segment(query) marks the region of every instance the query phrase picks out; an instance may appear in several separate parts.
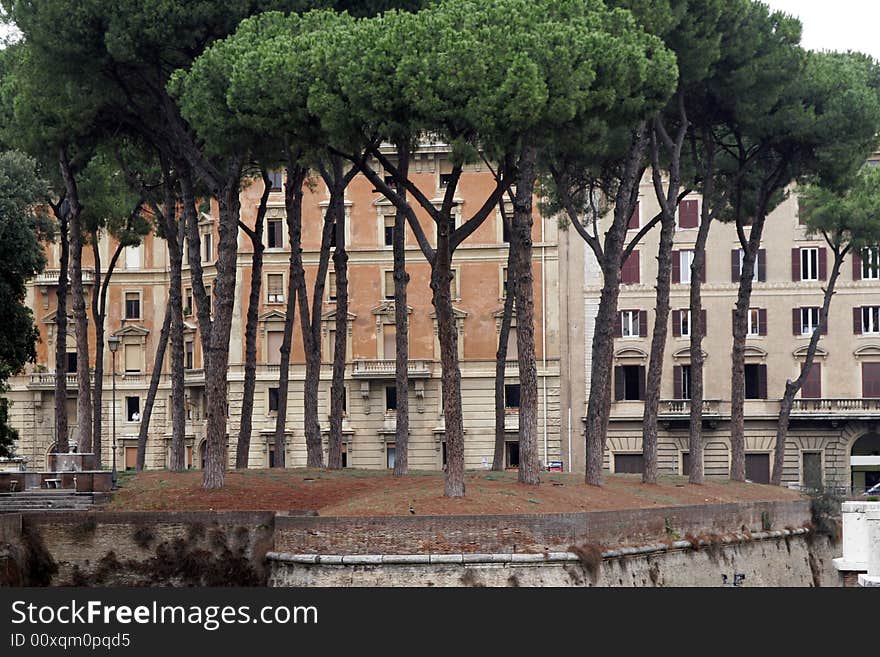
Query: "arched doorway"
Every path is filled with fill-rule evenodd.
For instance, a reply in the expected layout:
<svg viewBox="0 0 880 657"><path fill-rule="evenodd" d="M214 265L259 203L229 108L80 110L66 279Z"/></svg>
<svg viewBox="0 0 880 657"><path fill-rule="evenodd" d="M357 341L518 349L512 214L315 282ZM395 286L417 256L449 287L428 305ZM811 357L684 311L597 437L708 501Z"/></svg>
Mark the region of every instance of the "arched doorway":
<svg viewBox="0 0 880 657"><path fill-rule="evenodd" d="M858 439L853 445L851 452L850 459L852 488L854 493L860 493L880 482L880 434L874 433L869 433Z"/></svg>

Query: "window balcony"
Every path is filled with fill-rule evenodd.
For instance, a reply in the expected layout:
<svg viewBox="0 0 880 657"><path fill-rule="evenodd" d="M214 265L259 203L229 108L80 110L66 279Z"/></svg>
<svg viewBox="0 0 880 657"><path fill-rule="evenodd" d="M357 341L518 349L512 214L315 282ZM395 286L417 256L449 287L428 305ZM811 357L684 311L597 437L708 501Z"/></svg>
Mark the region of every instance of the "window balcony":
<svg viewBox="0 0 880 657"><path fill-rule="evenodd" d="M791 414L791 418L804 419L826 419L835 420L876 419L880 418L880 398L819 398L815 399L795 399Z"/></svg>
<svg viewBox="0 0 880 657"><path fill-rule="evenodd" d="M34 285L45 286L52 286L58 284L60 273L60 267L55 269L45 269L33 279ZM95 274L94 269L89 269L83 268L82 273L83 284L90 285L94 284L95 278ZM68 275L68 286L71 282L70 278Z"/></svg>
<svg viewBox="0 0 880 657"><path fill-rule="evenodd" d="M382 360L355 360L353 363L353 377L365 379L394 379L396 375L396 367L394 359L384 359ZM423 359L408 360L408 374L410 378L427 378L431 376L431 361Z"/></svg>

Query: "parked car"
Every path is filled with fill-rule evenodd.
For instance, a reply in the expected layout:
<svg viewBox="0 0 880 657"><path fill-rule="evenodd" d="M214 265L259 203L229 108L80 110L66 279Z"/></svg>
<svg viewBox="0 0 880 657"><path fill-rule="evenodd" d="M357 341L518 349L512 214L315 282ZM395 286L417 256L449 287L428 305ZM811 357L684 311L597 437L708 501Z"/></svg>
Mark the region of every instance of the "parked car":
<svg viewBox="0 0 880 657"><path fill-rule="evenodd" d="M865 490L863 496L880 496L880 483L878 483Z"/></svg>

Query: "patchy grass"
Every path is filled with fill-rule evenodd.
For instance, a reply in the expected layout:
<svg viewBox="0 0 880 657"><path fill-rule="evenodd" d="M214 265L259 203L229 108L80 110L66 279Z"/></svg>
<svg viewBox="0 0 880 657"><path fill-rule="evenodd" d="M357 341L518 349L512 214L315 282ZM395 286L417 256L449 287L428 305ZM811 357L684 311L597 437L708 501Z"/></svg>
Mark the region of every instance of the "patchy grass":
<svg viewBox="0 0 880 657"><path fill-rule="evenodd" d="M539 486L519 484L516 472L469 471L466 475L466 494L465 498L451 499L443 497L443 473L419 471L405 477L395 477L387 471L353 470L333 471L310 469L227 471L224 489L208 491L201 488L202 472L146 471L120 481L120 489L106 508L113 511L132 510L156 511L167 510L310 510L325 515L356 516L381 515L410 515L410 507L419 515L546 513L643 508L729 502L797 499L800 494L784 488L726 481L710 481L701 486L689 485L684 477L662 476L656 485L644 485L637 475L606 475L602 488L585 485L581 475L545 473Z"/></svg>

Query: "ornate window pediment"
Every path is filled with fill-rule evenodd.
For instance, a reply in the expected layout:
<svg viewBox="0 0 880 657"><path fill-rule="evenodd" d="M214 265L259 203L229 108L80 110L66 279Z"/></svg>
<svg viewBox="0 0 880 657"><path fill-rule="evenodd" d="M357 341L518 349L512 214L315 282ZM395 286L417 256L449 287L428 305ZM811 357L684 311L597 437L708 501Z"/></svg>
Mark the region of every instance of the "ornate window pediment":
<svg viewBox="0 0 880 657"><path fill-rule="evenodd" d="M150 332L149 330L141 326L135 325L129 325L114 332L113 335L121 338L128 337L138 337L145 338Z"/></svg>
<svg viewBox="0 0 880 657"><path fill-rule="evenodd" d="M880 345L876 344L869 344L858 348L854 352L854 356L857 358L880 357Z"/></svg>
<svg viewBox="0 0 880 657"><path fill-rule="evenodd" d="M765 361L767 357L768 352L756 346L750 345L745 348L744 352L746 361Z"/></svg>
<svg viewBox="0 0 880 657"><path fill-rule="evenodd" d="M684 360L691 361L691 351L689 347L678 350L673 353L673 359L678 360ZM708 357L708 352L702 351L703 358L704 362Z"/></svg>
<svg viewBox="0 0 880 657"><path fill-rule="evenodd" d="M804 346L797 349L793 352L793 356L797 359L805 359L807 354L808 346ZM815 358L824 360L828 355L828 351L818 346L815 353Z"/></svg>
<svg viewBox="0 0 880 657"><path fill-rule="evenodd" d="M394 323L396 310L395 302L392 300L387 300L371 310L372 314L377 317L377 323ZM413 310L411 306L407 306L407 314L408 316L412 314Z"/></svg>
<svg viewBox="0 0 880 657"><path fill-rule="evenodd" d="M618 350L615 354L615 358L618 360L637 360L642 361L648 359L648 353L641 349L636 347L629 346Z"/></svg>

